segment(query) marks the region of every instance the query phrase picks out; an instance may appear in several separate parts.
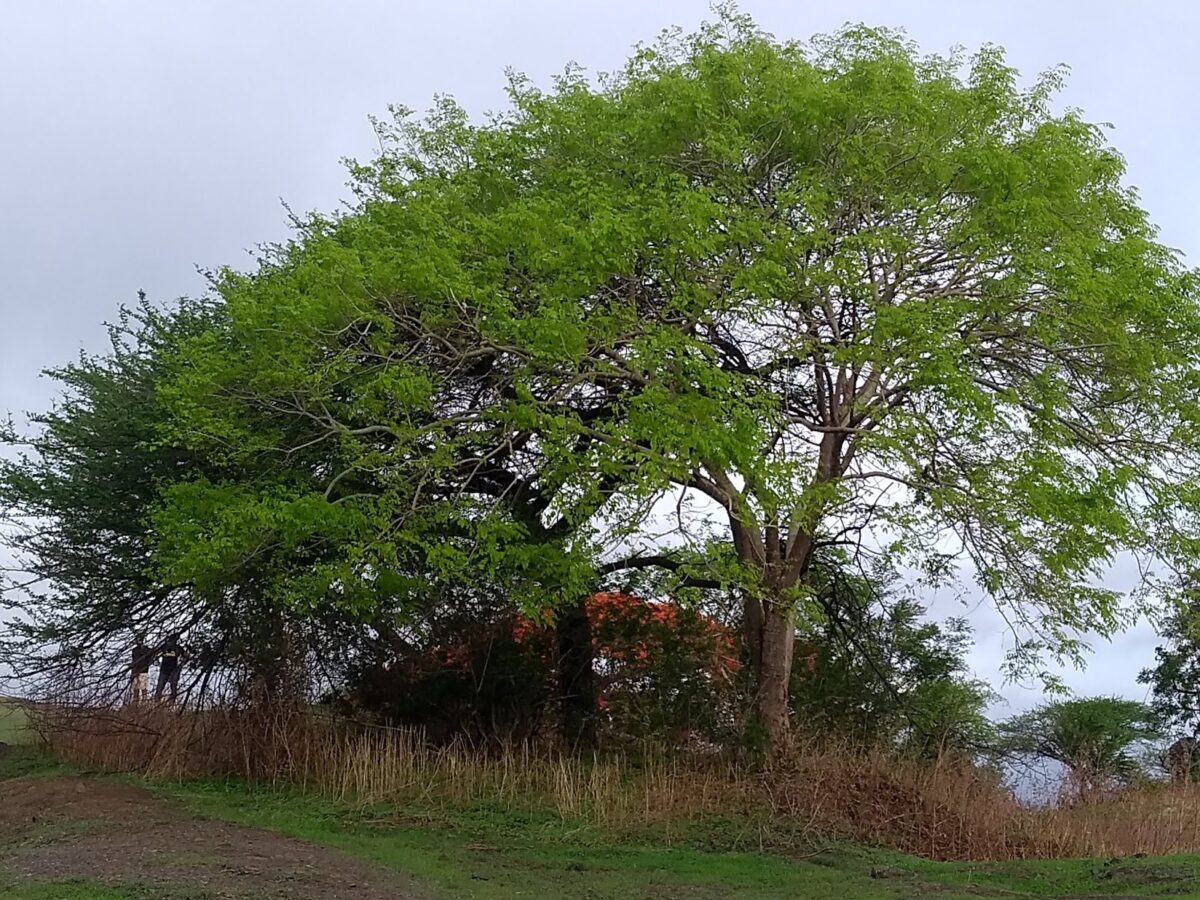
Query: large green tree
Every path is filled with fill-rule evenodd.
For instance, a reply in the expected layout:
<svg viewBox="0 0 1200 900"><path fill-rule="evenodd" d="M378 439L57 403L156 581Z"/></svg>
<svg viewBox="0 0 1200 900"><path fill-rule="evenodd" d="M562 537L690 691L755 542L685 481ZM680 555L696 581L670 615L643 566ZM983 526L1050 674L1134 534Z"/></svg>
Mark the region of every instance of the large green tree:
<svg viewBox="0 0 1200 900"><path fill-rule="evenodd" d="M1011 621L1020 638L1014 664L1031 664L1041 650L1077 656L1080 630L1109 634L1123 622L1119 593L1094 584L1116 553L1132 551L1175 562L1192 556L1199 334L1195 278L1156 237L1101 129L1051 105L1060 77L1052 72L1024 88L995 47L968 58L928 56L894 33L855 27L805 44L777 42L732 13L695 35L667 37L597 84L570 69L548 93L514 79L509 109L480 125L447 100L428 119L381 125L382 155L353 169L359 205L334 219L313 218L256 273L222 278L232 340L196 348L193 366L174 388L186 429L243 448L279 447L277 436L248 429L241 408L253 404L302 419L342 454L316 491L298 484L268 500L302 509L311 541L340 540L350 553L320 589L377 581L401 546L446 572L505 579L532 601L575 601L601 571L654 566L738 591L755 678L754 713L773 736L785 735L796 618L814 594L814 563L831 548L895 557L942 578L962 564ZM167 534L208 507L194 491L169 499L160 519ZM169 539L160 563L180 577L197 578L206 558ZM447 531L468 536L464 545L438 542ZM247 511L267 500L241 490Z"/></svg>

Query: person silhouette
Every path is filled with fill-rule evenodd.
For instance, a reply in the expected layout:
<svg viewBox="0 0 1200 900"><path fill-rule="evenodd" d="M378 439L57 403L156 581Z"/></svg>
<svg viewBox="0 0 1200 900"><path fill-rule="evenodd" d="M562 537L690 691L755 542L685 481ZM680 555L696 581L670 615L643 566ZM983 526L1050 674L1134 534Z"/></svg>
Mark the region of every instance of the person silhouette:
<svg viewBox="0 0 1200 900"><path fill-rule="evenodd" d="M133 703L140 703L148 698L149 671L153 660L153 651L147 646L143 635L139 634L135 636L135 645L132 650L131 659L131 699Z"/></svg>
<svg viewBox="0 0 1200 900"><path fill-rule="evenodd" d="M160 648L159 673L155 694L155 701L161 700L165 692L169 692L169 699L172 704L177 700L182 651L179 642L179 634L171 634Z"/></svg>

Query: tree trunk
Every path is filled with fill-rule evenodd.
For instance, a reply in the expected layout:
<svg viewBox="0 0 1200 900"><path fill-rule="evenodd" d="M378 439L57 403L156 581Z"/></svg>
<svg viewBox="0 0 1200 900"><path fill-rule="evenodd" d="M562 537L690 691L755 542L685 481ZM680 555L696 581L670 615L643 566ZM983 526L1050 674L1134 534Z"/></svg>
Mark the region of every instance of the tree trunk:
<svg viewBox="0 0 1200 900"><path fill-rule="evenodd" d="M561 733L566 742L577 749L593 746L595 739L597 696L591 628L587 614L586 599L558 610L555 621L557 652L557 670L561 719Z"/></svg>
<svg viewBox="0 0 1200 900"><path fill-rule="evenodd" d="M758 675L761 669L764 617L764 606L761 600L754 596L748 596L744 603L743 612L743 635L748 652L750 668L757 682Z"/></svg>
<svg viewBox="0 0 1200 900"><path fill-rule="evenodd" d="M789 606L776 602L764 603L761 633L761 641L755 678L754 713L756 721L764 728L770 745L774 748L780 746L785 742L789 732L789 686L795 637Z"/></svg>

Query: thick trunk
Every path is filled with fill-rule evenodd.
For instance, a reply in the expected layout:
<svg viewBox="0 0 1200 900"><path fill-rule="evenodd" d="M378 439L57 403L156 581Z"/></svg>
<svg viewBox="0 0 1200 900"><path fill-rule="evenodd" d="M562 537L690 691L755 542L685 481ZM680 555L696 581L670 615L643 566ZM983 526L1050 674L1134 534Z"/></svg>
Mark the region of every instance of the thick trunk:
<svg viewBox="0 0 1200 900"><path fill-rule="evenodd" d="M595 739L597 697L591 629L587 614L586 601L582 600L575 604L558 610L555 622L557 650L557 669L562 737L572 746L579 748L591 746Z"/></svg>
<svg viewBox="0 0 1200 900"><path fill-rule="evenodd" d="M748 597L744 603L743 618L743 635L748 652L750 668L757 680L761 667L764 617L764 607L762 601L755 597Z"/></svg>
<svg viewBox="0 0 1200 900"><path fill-rule="evenodd" d="M755 671L754 715L759 725L763 728L772 747L777 747L786 741L789 731L789 712L788 693L794 645L794 629L788 605L777 602L764 603L758 666Z"/></svg>

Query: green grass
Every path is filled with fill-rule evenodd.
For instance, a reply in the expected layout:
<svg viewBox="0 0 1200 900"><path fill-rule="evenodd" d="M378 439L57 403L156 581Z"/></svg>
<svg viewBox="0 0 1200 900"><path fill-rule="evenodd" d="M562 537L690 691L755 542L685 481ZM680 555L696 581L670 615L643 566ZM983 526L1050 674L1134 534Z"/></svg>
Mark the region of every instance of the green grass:
<svg viewBox="0 0 1200 900"><path fill-rule="evenodd" d="M17 701L5 698L0 698L0 741L12 745L31 743L33 739L33 734L28 727L28 721L24 706Z"/></svg>
<svg viewBox="0 0 1200 900"><path fill-rule="evenodd" d="M664 898L752 900L785 897L828 898L892 898L912 895L870 877L868 864L853 872L816 862L795 861L748 852L709 852L687 847L632 845L608 841L597 830L566 827L549 817L523 817L477 810L452 815L413 810L406 814L377 809L357 812L337 809L314 798L294 793L248 789L242 786L188 783L164 788L165 793L203 815L271 829L370 859L442 889L447 897L484 900L527 897L599 900L610 898Z"/></svg>
<svg viewBox="0 0 1200 900"><path fill-rule="evenodd" d="M126 890L109 888L99 883L75 880L19 884L14 881L6 881L0 878L0 898L7 900L132 900L138 896Z"/></svg>
<svg viewBox="0 0 1200 900"><path fill-rule="evenodd" d="M1200 897L1200 856L1103 860L1048 860L971 864L934 862L891 852L835 843L783 853L759 852L744 823L713 821L684 830L617 835L592 826L568 825L550 813L522 815L483 808L411 807L349 808L297 792L258 788L238 783L192 781L152 785L159 793L205 816L269 829L343 851L403 872L445 897L472 900L531 897L576 900L667 898L680 900L762 900L797 897L812 900L888 900L923 897L951 900L1023 897ZM0 897L15 900L206 900L208 895L179 887L175 893L135 886L108 887L85 882L29 883L6 880L0 869ZM13 753L0 766L0 779L18 774L59 773L67 770L28 747ZM37 832L25 840L51 840L54 834Z"/></svg>
<svg viewBox="0 0 1200 900"><path fill-rule="evenodd" d="M32 743L14 745L7 753L0 754L0 781L28 775L49 775L76 774L75 769L57 760ZM0 784L0 803L3 803L3 786Z"/></svg>
<svg viewBox="0 0 1200 900"><path fill-rule="evenodd" d="M1142 857L1101 860L1037 860L976 864L940 864L919 860L910 860L907 867L919 874L929 874L945 884L972 888L977 896L1078 897L1200 897L1200 855L1167 857Z"/></svg>
<svg viewBox="0 0 1200 900"><path fill-rule="evenodd" d="M249 788L243 785L194 782L162 788L169 796L205 815L274 830L331 847L404 871L456 898L556 897L565 900L615 898L658 898L751 900L792 897L846 900L935 896L939 898L1153 896L1200 897L1200 857L1011 862L986 864L938 863L885 851L836 844L797 856L741 851L700 849L686 834L669 842L663 833L657 841L620 839L590 827L568 827L552 816L521 816L484 810L342 809L298 793ZM719 843L716 824L704 833L707 844ZM727 844L745 837L729 832Z"/></svg>
<svg viewBox="0 0 1200 900"><path fill-rule="evenodd" d="M43 881L32 883L8 880L0 873L0 900L218 900L218 895L202 890L165 890L160 886L133 886L111 887L95 881L75 880Z"/></svg>

